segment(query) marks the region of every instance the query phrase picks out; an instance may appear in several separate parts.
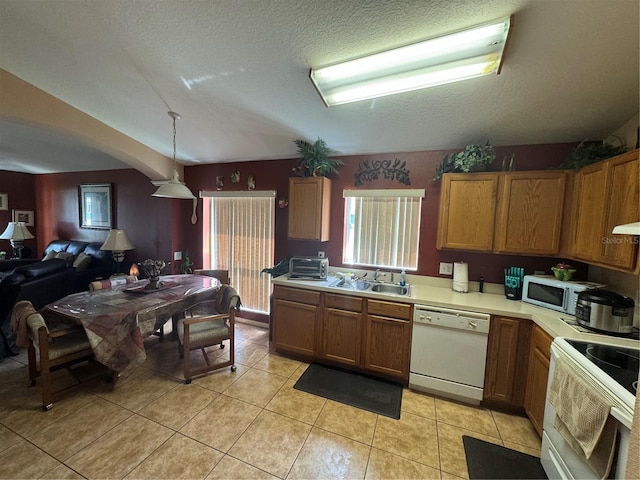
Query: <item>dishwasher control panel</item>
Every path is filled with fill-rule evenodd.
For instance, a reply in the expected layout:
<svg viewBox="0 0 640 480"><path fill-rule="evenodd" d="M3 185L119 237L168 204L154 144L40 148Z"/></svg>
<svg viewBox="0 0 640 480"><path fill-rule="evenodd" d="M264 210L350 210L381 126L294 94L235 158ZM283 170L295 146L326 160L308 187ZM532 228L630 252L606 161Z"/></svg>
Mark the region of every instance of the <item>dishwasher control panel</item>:
<svg viewBox="0 0 640 480"><path fill-rule="evenodd" d="M490 315L445 308L440 308L428 307L416 305L415 307L413 320L415 324L431 325L446 328L475 331L479 333L488 333L490 324Z"/></svg>

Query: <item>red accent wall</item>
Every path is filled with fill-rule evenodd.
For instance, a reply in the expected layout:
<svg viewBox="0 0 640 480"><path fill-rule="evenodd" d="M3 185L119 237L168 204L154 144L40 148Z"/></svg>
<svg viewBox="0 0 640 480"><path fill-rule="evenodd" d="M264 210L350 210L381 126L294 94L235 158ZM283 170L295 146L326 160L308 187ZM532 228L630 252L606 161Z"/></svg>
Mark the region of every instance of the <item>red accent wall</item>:
<svg viewBox="0 0 640 480"><path fill-rule="evenodd" d="M36 227L32 230L36 238L32 246L39 257L50 240L57 239L104 241L108 231L79 228L78 185L82 183L113 183L115 227L126 229L136 249L127 253L126 265L149 258L172 261L174 251L189 251L196 268L202 267L202 200L198 200L198 221L194 226L190 222L192 207L191 201L155 198L150 195L156 190L147 177L134 169L35 175L0 172L0 193L9 193L9 211L0 211L0 227L4 229L12 208L35 210ZM287 239L288 221L288 208L276 209L276 231L275 254L276 262L289 255L316 255L319 250L325 251L332 265L341 266L343 219L343 188L354 189L354 176L361 162L398 159L404 162L410 173L411 187L405 186L396 181L380 178L359 188L426 188L426 196L423 203L418 274L438 277L439 262L465 261L469 263L470 280L478 280L481 274L487 282L501 283L503 270L507 266L523 266L528 273L534 270L549 270L558 260L550 258L444 251L436 250L437 222L441 182L432 182L433 171L450 150L348 156L340 157L346 164L340 168L340 175L332 178L330 241L326 242L295 241ZM266 160L190 166L185 168L185 181L195 194L201 190L216 190L216 176L224 176L224 190L247 190L247 179L250 174L256 178L256 190L277 190L277 198L288 197L288 180L298 159ZM567 158L576 144L555 144L506 147L497 147L497 164L506 156L516 153L516 170L539 170L556 166ZM230 183L231 172L240 170L241 180L236 184ZM586 266L579 265L578 279L586 277ZM174 262L166 271L179 272L179 262ZM8 242L0 240L0 249L9 250Z"/></svg>
<svg viewBox="0 0 640 480"><path fill-rule="evenodd" d="M125 263L127 272L131 263L141 261L147 258L170 260L172 256L174 236L173 229L179 230L181 222L174 205L175 200L151 197L155 188L146 176L134 169L35 175L35 193L38 214L37 235L38 249L41 253L48 243L54 239L77 240L92 242L102 242L107 238L108 230L79 228L79 216L78 185L86 183L113 183L113 204L114 228L125 229L136 249L126 253Z"/></svg>
<svg viewBox="0 0 640 480"><path fill-rule="evenodd" d="M508 266L523 266L528 273L537 270L545 270L550 273L550 267L557 263L557 259L514 255L503 255L450 251L437 251L436 246L437 225L441 182L432 181L435 168L451 150L348 156L340 157L346 164L339 169L340 175L332 177L330 241L326 242L300 241L287 239L288 223L288 208L276 210L276 231L275 254L276 262L289 255L316 255L318 251L325 251L331 265L342 266L342 241L344 213L343 189L354 189L354 175L363 161L398 160L405 162L410 174L411 186L406 186L396 181L382 178L366 183L359 188L365 189L384 188L425 188L426 194L423 204L420 242L419 275L438 276L439 262L465 261L469 263L469 275L471 280L478 280L481 274L487 282L502 283L503 269ZM255 176L257 190L277 190L277 198L288 197L288 178L293 175L292 169L297 163L296 159L257 162L241 162L192 166L185 168L185 179L192 191L215 190L216 176L224 176L224 191L247 190L247 178L250 174ZM516 153L516 170L540 170L557 166L565 160L576 145L567 144L496 147L497 159L495 164L501 164L503 157ZM202 265L201 221L195 226L190 226L187 235L183 239L184 248L188 248L196 266ZM241 172L241 181L236 184L231 183L230 176L235 169ZM583 273L586 277L586 267L578 266ZM190 214L183 205L183 215ZM199 215L202 209L199 201Z"/></svg>
<svg viewBox="0 0 640 480"><path fill-rule="evenodd" d="M32 234L37 238L36 228L38 221L38 215L36 211L35 198L35 176L31 174L5 171L0 171L0 193L8 195L8 210L0 210L0 234L3 232L9 222L12 221L12 210L29 211L34 211L34 227L28 227ZM34 239L25 241L24 245L32 250L31 256L39 258L40 254L37 251L37 240ZM5 251L8 258L12 256L12 250L9 240L0 240L0 251Z"/></svg>

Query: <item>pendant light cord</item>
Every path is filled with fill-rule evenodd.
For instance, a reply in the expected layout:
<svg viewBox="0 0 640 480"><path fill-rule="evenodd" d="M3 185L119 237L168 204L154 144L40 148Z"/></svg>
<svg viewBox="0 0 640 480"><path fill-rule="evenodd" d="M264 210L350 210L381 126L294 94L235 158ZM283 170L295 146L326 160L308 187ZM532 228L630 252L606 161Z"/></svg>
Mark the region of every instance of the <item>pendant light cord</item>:
<svg viewBox="0 0 640 480"><path fill-rule="evenodd" d="M169 111L168 113L171 118L172 116L173 122L173 152L174 170L177 171L176 152L176 120L181 118L181 116L177 113L173 111Z"/></svg>

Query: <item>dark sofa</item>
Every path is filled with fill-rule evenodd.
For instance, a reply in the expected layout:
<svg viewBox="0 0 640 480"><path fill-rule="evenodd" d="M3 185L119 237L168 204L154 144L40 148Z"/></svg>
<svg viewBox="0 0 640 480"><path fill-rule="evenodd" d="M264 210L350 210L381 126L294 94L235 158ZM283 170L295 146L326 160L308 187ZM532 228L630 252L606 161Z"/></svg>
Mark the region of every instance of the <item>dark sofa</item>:
<svg viewBox="0 0 640 480"><path fill-rule="evenodd" d="M2 266L3 270L0 274L0 359L19 353L15 343L15 336L11 330L10 320L13 307L18 300L29 300L38 309L69 294L87 290L89 283L97 279L110 277L114 267L111 252L100 250L101 242L92 243L76 241L54 240L46 248L44 254L45 258L59 252L67 252L76 258L81 252L91 257L89 264L83 269L74 269L72 261L59 258L54 258L26 263L22 261Z"/></svg>

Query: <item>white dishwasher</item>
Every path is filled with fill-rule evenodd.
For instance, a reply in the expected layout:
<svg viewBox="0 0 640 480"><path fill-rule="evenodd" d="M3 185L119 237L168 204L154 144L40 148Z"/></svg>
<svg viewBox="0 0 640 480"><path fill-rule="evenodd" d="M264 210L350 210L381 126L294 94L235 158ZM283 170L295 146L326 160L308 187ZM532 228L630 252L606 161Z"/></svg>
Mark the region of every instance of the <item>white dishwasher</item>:
<svg viewBox="0 0 640 480"><path fill-rule="evenodd" d="M490 323L490 315L446 308L415 305L414 310L412 342L409 382L410 388L478 405L483 398L483 392L488 335Z"/></svg>

